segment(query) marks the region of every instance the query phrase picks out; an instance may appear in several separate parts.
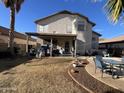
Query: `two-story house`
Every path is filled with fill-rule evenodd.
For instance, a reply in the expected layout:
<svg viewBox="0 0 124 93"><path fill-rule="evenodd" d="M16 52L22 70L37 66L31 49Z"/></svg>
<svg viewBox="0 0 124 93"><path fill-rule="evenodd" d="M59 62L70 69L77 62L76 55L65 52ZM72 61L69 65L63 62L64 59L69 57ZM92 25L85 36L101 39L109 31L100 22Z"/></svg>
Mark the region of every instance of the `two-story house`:
<svg viewBox="0 0 124 93"><path fill-rule="evenodd" d="M50 46L51 54L52 56L52 50L55 49L64 49L64 53L67 54L71 54L72 52L76 55L77 54L84 55L86 51L87 50L91 50L92 48L92 35L94 35L94 34L99 37L101 35L94 33L96 32L92 32L92 29L95 25L95 23L91 22L87 17L82 15L78 13L74 13L69 11L64 10L64 11L59 12L44 18L36 20L35 22L37 26L37 31L36 33L28 32L25 34L29 35L36 36L38 37L38 41L41 45L45 44L49 44Z"/></svg>

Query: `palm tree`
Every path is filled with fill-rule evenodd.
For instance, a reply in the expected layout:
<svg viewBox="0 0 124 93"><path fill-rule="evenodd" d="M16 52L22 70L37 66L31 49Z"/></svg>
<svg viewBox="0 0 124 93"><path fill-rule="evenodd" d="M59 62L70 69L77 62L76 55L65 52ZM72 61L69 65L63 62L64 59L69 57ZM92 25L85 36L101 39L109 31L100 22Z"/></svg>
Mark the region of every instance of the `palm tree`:
<svg viewBox="0 0 124 93"><path fill-rule="evenodd" d="M104 8L106 11L106 13L108 17L111 21L115 23L119 20L122 15L123 17L124 9L124 0L108 0L105 5Z"/></svg>
<svg viewBox="0 0 124 93"><path fill-rule="evenodd" d="M8 48L10 48L10 51L12 55L15 55L14 50L14 35L15 21L15 12L17 12L18 13L21 7L21 4L25 1L23 0L2 0L2 1L4 4L6 8L10 8L10 26L9 37L8 44Z"/></svg>

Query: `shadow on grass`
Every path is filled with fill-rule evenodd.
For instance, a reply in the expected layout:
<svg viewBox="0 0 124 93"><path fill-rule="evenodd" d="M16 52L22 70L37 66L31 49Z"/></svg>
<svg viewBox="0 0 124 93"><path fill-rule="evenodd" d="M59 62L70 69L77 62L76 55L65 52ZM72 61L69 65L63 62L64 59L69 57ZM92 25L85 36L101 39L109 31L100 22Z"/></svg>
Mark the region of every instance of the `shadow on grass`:
<svg viewBox="0 0 124 93"><path fill-rule="evenodd" d="M13 58L8 58L0 59L0 73L6 70L8 70L21 64L24 64L29 63L32 58L30 57L31 58L27 57L17 56L19 57Z"/></svg>

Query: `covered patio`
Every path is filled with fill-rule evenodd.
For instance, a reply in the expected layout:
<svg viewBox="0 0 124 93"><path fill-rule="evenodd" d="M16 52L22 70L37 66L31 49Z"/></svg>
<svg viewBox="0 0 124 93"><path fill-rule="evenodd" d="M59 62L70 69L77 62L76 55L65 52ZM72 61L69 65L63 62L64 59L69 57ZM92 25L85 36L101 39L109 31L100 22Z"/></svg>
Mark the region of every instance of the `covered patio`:
<svg viewBox="0 0 124 93"><path fill-rule="evenodd" d="M50 49L49 48L50 56L53 56L53 50L58 49L58 50L63 49L65 55L70 54L71 54L71 55L76 57L76 45L77 47L76 38L76 34L66 34L52 33L40 33L26 32L27 37L26 52L27 53L28 53L28 49L29 39L32 35L33 36L37 37L37 43L41 46L45 44L50 46L49 47Z"/></svg>

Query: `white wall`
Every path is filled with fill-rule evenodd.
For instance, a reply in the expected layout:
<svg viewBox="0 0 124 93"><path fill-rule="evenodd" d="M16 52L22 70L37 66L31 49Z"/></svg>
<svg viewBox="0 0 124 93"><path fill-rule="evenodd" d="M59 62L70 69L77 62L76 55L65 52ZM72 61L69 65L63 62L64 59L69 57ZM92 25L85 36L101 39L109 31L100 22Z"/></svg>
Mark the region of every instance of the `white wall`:
<svg viewBox="0 0 124 93"><path fill-rule="evenodd" d="M67 14L60 14L55 16L54 16L41 21L42 22L38 22L37 27L37 32L52 33L56 33L65 34L69 33L70 34L75 34L76 32L75 30L74 32L74 27L71 25L73 25L73 21L74 19L71 15Z"/></svg>

